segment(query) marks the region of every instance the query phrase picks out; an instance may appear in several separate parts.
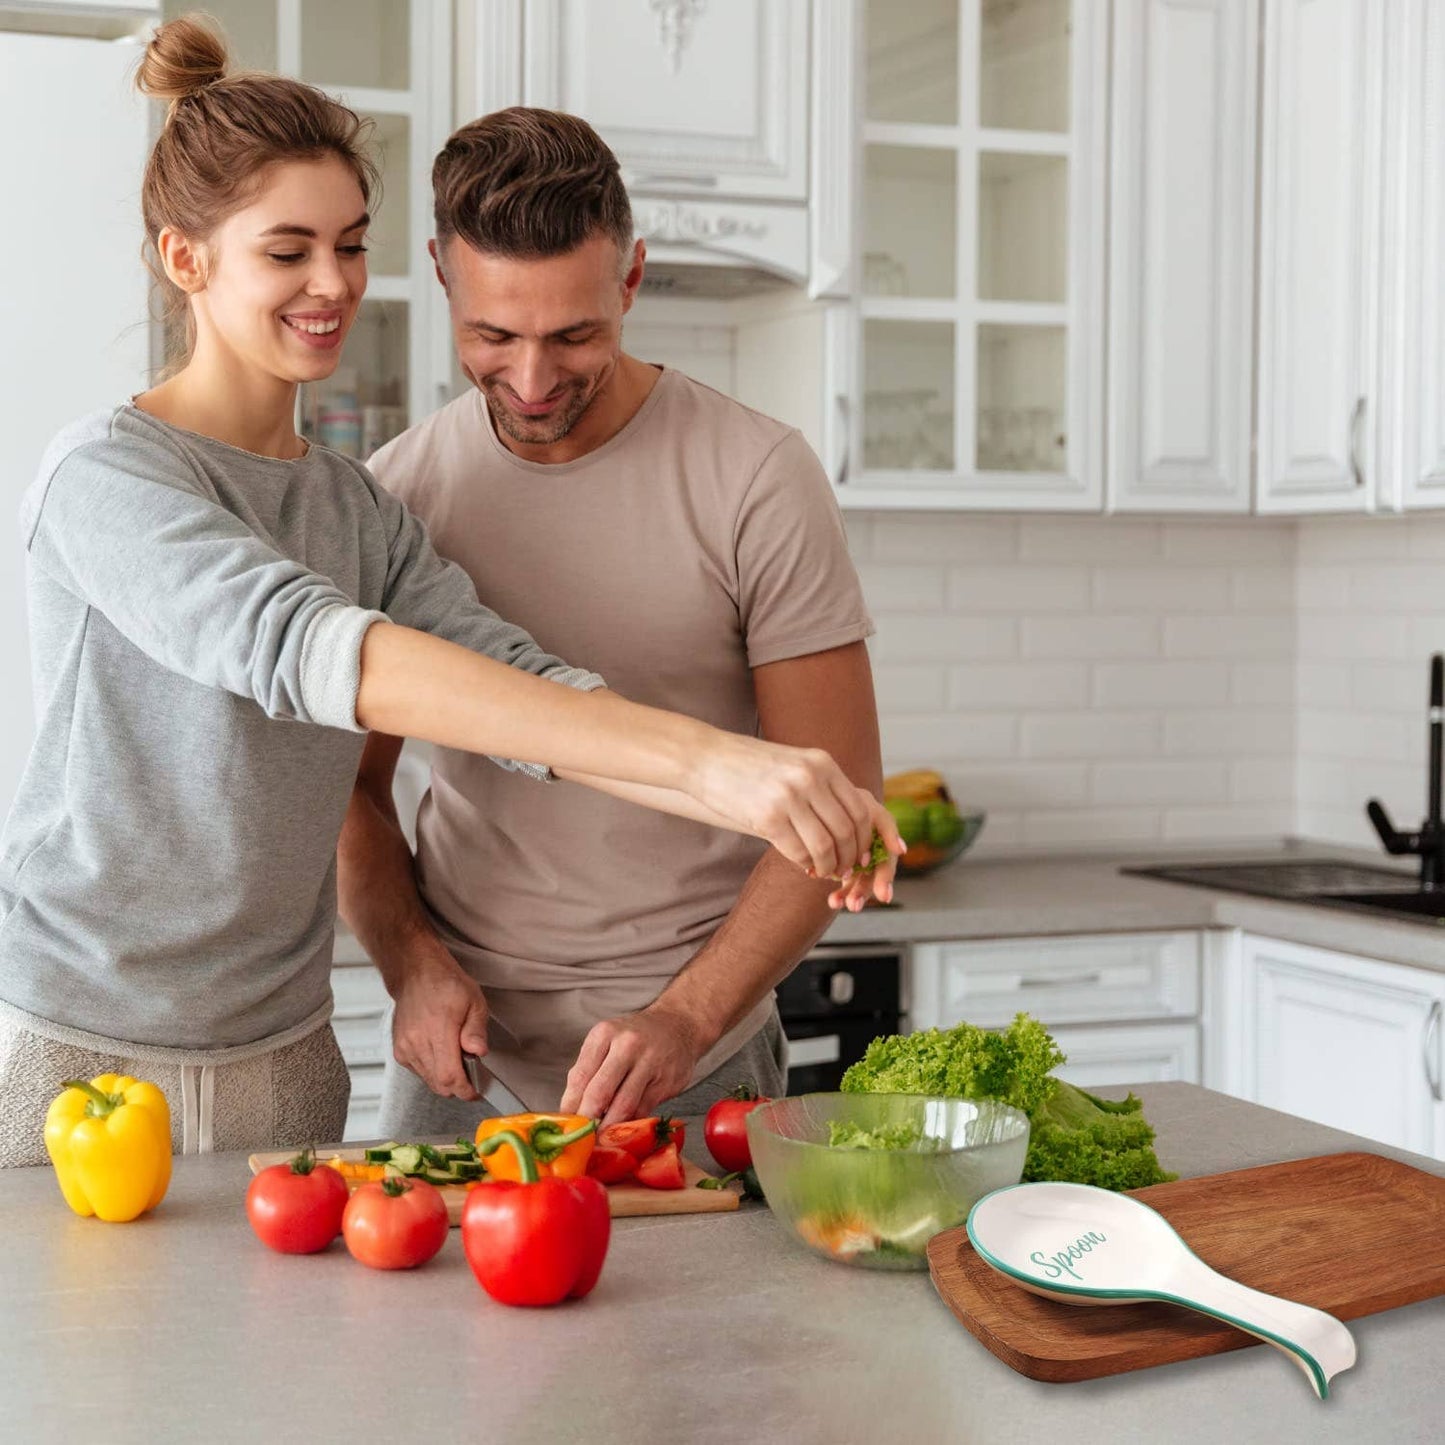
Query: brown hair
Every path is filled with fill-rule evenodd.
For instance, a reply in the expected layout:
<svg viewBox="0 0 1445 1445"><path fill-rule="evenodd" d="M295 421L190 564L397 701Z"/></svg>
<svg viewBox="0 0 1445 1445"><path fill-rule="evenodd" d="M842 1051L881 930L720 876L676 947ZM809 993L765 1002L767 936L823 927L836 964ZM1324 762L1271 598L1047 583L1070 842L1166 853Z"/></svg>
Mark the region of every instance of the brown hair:
<svg viewBox="0 0 1445 1445"><path fill-rule="evenodd" d="M520 258L539 258L565 254L601 232L615 239L625 268L634 242L631 209L615 155L588 122L566 113L515 106L485 116L455 131L437 157L432 172L436 237L440 244L457 235L480 252Z"/></svg>
<svg viewBox="0 0 1445 1445"><path fill-rule="evenodd" d="M169 324L185 318L185 355L194 346L194 325L186 295L166 275L156 247L160 231L168 226L200 242L256 192L268 167L287 160L314 160L333 153L352 168L370 210L380 190L378 170L366 147L371 123L315 88L295 80L260 72L230 72L226 45L210 16L187 14L156 29L136 73L136 85L144 94L170 102L163 128L149 156L142 185L142 206L146 235L144 257L164 296L164 320Z"/></svg>

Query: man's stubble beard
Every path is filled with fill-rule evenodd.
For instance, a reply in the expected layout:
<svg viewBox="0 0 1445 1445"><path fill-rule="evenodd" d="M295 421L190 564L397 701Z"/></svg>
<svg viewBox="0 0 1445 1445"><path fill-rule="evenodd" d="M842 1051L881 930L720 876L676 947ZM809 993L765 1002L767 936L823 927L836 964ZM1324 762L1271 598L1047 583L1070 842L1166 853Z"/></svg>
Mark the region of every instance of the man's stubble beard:
<svg viewBox="0 0 1445 1445"><path fill-rule="evenodd" d="M551 445L566 437L585 413L595 396L582 391L572 392L566 405L558 417L530 419L516 416L499 395L501 389L483 385L482 389L495 423L510 439L524 445Z"/></svg>

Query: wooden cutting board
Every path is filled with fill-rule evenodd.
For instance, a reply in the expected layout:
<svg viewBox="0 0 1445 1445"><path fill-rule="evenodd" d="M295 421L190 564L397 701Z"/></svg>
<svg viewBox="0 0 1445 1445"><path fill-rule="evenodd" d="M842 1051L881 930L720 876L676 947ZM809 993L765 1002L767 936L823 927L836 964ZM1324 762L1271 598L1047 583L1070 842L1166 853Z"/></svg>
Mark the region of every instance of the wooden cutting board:
<svg viewBox="0 0 1445 1445"><path fill-rule="evenodd" d="M633 1182L606 1186L612 1217L631 1217L671 1214L699 1214L737 1211L741 1195L736 1187L708 1190L696 1188L697 1182L710 1176L691 1161L684 1159L685 1187L674 1190L657 1190ZM458 1226L468 1191L464 1186L438 1186L446 1202L451 1225ZM294 1150L252 1154L248 1161L253 1174L271 1165L288 1162L298 1152ZM362 1149L318 1150L319 1158L328 1159L339 1155L343 1160L361 1161L365 1155ZM347 1179L353 1191L362 1181Z"/></svg>
<svg viewBox="0 0 1445 1445"><path fill-rule="evenodd" d="M1210 1266L1246 1285L1318 1308L1346 1320L1445 1294L1445 1180L1388 1158L1366 1153L1342 1153L1156 1185L1133 1192L1167 1219L1194 1252ZM1086 1380L1260 1344L1249 1334L1182 1307L1164 1304L1076 1307L1031 1294L991 1269L975 1253L962 1226L937 1235L926 1247L935 1288L966 1328L999 1358L1027 1377L1054 1382Z"/></svg>

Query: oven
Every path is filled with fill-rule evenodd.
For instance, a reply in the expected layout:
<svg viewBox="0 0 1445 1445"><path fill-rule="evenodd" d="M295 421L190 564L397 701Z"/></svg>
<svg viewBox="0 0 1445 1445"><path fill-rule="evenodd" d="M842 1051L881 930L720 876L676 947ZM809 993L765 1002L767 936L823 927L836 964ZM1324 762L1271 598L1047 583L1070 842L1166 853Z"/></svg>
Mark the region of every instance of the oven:
<svg viewBox="0 0 1445 1445"><path fill-rule="evenodd" d="M846 1068L861 1057L874 1037L902 1032L906 1017L904 992L906 944L818 944L776 988L777 1003L788 1046L788 1094L836 1091Z"/></svg>

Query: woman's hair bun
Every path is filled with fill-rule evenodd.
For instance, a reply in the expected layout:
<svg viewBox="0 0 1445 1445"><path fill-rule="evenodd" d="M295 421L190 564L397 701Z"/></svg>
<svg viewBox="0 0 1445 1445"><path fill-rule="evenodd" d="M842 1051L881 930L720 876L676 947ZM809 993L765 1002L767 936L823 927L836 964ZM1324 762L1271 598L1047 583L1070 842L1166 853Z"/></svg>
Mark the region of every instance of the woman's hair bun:
<svg viewBox="0 0 1445 1445"><path fill-rule="evenodd" d="M186 14L159 27L148 43L136 77L136 85L143 93L161 100L175 102L197 93L227 75L229 60L225 42L207 15Z"/></svg>

